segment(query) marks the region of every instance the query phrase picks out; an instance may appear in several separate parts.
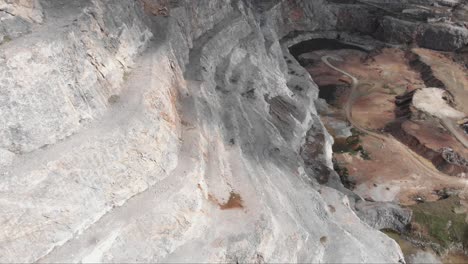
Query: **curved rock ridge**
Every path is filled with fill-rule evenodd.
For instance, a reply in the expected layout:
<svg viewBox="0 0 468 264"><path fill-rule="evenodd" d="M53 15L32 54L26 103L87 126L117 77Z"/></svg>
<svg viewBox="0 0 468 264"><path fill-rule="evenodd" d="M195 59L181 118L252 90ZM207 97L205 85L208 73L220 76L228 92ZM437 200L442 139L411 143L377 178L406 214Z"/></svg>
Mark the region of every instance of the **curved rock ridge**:
<svg viewBox="0 0 468 264"><path fill-rule="evenodd" d="M279 40L293 30L329 30L337 22L322 1L263 1L264 5L234 0L166 1L167 16L144 11L140 1L115 0L81 1L43 0L44 23L32 32L0 46L0 161L0 262L264 262L395 263L404 260L401 251L395 241L361 221L352 209L355 197L319 184L314 178L325 171L333 171L331 159L331 138L324 128L315 109L318 87Z"/></svg>

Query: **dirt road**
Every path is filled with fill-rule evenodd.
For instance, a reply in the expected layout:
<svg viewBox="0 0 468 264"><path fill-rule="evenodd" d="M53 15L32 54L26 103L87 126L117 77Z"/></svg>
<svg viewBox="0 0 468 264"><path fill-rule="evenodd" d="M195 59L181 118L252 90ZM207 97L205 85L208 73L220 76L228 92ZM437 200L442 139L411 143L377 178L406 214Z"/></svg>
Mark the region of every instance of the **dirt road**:
<svg viewBox="0 0 468 264"><path fill-rule="evenodd" d="M411 150L405 145L390 135L382 135L365 128L355 122L352 117L352 106L358 97L357 88L359 84L359 81L356 77L345 71L336 67L329 62L329 59L340 61L344 59L330 55L326 55L320 59L329 67L334 70L339 72L348 77L352 80L351 89L349 97L345 104L344 110L345 108L346 117L351 125L360 131L380 140L386 145L390 145L396 148L403 155L407 156L408 160L423 172L427 176L448 181L460 181L461 179L450 178L437 170L430 162Z"/></svg>

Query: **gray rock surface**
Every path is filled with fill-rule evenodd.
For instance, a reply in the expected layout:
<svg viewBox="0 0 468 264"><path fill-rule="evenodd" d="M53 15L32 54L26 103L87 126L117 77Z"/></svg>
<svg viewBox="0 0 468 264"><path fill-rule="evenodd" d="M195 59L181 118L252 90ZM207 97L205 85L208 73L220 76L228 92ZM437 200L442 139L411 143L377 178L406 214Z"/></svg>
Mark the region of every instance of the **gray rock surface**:
<svg viewBox="0 0 468 264"><path fill-rule="evenodd" d="M460 1L399 1L377 0L361 0L357 3L351 0L347 1L345 0L339 1L335 0L330 9L334 13L337 18L336 28L343 31L354 32L361 34L371 35L381 40L395 44L416 44L422 47L432 49L446 51L453 51L462 48L468 44L468 28L466 22L468 19L468 3Z"/></svg>
<svg viewBox="0 0 468 264"><path fill-rule="evenodd" d="M358 216L371 226L378 230L387 229L395 231L401 233L405 231L407 227L411 220L412 215L412 211L409 209L403 208L398 205L393 203L383 202L376 202L358 201L355 206Z"/></svg>
<svg viewBox="0 0 468 264"><path fill-rule="evenodd" d="M390 43L403 44L409 44L415 41L416 35L417 37L418 24L410 21L401 20L390 16L386 16L381 19L378 30L377 29L376 35L378 38Z"/></svg>
<svg viewBox="0 0 468 264"><path fill-rule="evenodd" d="M134 18L143 14L134 3L112 3L113 6L102 0L94 5L87 1L80 1L77 6L68 6L70 14L62 11L60 6L53 6L47 11L50 15L48 24L18 41L4 44L0 51L0 74L2 86L0 93L0 107L2 128L0 132L0 147L15 153L27 153L58 142L74 134L85 124L103 115L107 110L110 103L109 98L120 93L124 75L133 64L132 59L144 49L152 34L146 25Z"/></svg>
<svg viewBox="0 0 468 264"><path fill-rule="evenodd" d="M44 24L35 26L33 31L0 46L0 223L0 262L265 262L396 263L404 258L396 242L362 221L352 209L352 201L341 191L317 184L315 167L331 170L331 139L318 118L314 105L318 92L317 86L278 40L293 30L314 29L329 30L336 22L322 1L280 1L269 5L253 6L245 1L226 0L178 1L169 5L170 17L154 16L144 12L140 2L123 0L75 1L43 0ZM306 141L316 147L305 152L301 150Z"/></svg>
<svg viewBox="0 0 468 264"><path fill-rule="evenodd" d="M377 30L378 22L378 17L373 10L364 5L354 4L343 4L335 6L335 14L337 18L337 24L336 29L341 31L350 32L358 32L358 33L371 35Z"/></svg>
<svg viewBox="0 0 468 264"><path fill-rule="evenodd" d="M29 22L34 23L40 23L43 21L43 17L42 10L39 0L0 0L0 8L1 12L8 14L15 17L19 17Z"/></svg>
<svg viewBox="0 0 468 264"><path fill-rule="evenodd" d="M461 48L468 44L468 28L464 27L457 26L445 24L436 24L434 25L426 26L419 39L420 46L431 49L440 50L456 50Z"/></svg>
<svg viewBox="0 0 468 264"><path fill-rule="evenodd" d="M30 33L32 25L36 23L41 23L43 20L42 8L38 0L0 0L0 44L8 42L25 34Z"/></svg>

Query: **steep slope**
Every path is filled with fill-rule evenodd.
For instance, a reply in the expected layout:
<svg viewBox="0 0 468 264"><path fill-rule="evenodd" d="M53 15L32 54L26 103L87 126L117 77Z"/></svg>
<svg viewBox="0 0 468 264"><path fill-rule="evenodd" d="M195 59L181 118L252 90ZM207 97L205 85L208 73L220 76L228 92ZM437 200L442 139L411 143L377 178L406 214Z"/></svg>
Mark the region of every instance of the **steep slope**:
<svg viewBox="0 0 468 264"><path fill-rule="evenodd" d="M337 190L318 184L314 179L317 173L304 163L301 147L306 141L315 147L307 156L331 170L331 139L318 118L314 103L319 91L310 77L279 42L280 38L295 29L327 29L333 25L333 18L320 1L271 1L265 5L252 6L246 1L174 1L168 6L169 16L154 17L144 12L140 2L121 0L81 1L72 5L62 0L43 0L42 4L46 21L34 31L0 46L1 105L0 150L1 163L0 198L0 262L300 262L357 262L388 263L402 260L401 251L394 241L362 222L351 209L353 200Z"/></svg>

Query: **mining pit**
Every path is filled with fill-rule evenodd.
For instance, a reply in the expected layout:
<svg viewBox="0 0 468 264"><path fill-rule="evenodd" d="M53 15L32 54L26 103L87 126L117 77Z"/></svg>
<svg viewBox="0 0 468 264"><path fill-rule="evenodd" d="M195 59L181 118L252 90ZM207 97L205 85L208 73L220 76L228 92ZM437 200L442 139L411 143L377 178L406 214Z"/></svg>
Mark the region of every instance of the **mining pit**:
<svg viewBox="0 0 468 264"><path fill-rule="evenodd" d="M467 112L468 103L466 66L460 61L454 60L455 53L433 51L419 48L379 46L369 50L335 39L324 39L318 38L305 41L291 47L290 51L307 70L319 88L319 100L326 100L326 107L321 109L320 114L323 123L334 139L333 152L335 167L344 185L366 200L378 202L393 202L414 211L411 223L403 233L386 232L396 239L408 259L417 254L438 255L444 263L468 262L466 252L468 229L466 218L468 199L464 191L466 187L468 149L463 145L466 135L461 126L444 127L444 123L462 124ZM349 76L330 67L322 59L327 56L331 57L329 64L355 77L358 81L352 98L353 81ZM422 95L416 105L413 99L418 93ZM344 106L351 103L349 110Z"/></svg>

